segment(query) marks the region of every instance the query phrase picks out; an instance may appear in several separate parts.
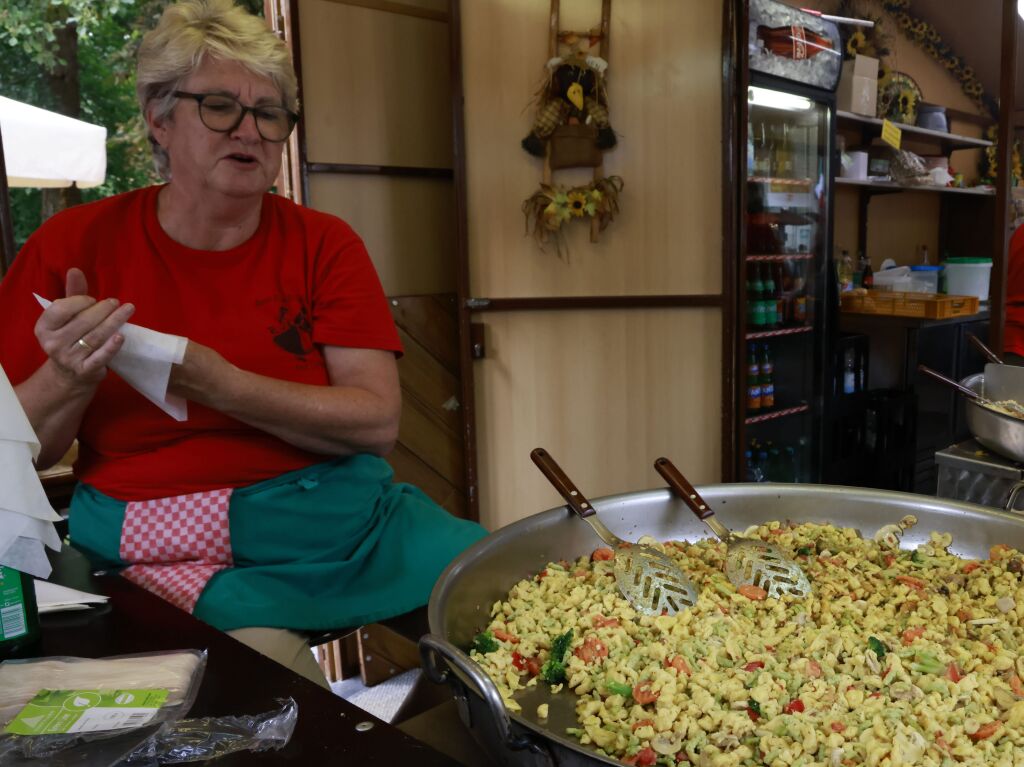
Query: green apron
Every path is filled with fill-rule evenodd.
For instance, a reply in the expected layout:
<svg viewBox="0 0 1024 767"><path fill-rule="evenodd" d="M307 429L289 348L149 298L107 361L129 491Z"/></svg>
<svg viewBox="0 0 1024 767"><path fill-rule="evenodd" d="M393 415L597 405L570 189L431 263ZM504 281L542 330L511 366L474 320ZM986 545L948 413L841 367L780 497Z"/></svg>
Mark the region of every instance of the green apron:
<svg viewBox="0 0 1024 767"><path fill-rule="evenodd" d="M193 615L221 630L255 626L310 630L323 630L360 625L405 613L426 603L436 579L453 558L488 533L478 524L452 516L413 485L392 483L393 471L383 459L363 454L301 469L233 491L228 512L234 566L212 576L195 605ZM119 556L121 531L126 503L105 495L90 486L79 484L72 499L69 522L72 544L87 554L95 566L113 568L127 565Z"/></svg>

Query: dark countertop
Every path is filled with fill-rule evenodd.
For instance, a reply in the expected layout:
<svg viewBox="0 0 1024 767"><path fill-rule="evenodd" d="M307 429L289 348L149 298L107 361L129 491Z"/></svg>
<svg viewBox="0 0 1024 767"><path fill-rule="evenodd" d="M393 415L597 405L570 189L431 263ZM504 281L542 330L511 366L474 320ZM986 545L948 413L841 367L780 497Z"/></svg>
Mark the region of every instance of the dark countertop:
<svg viewBox="0 0 1024 767"><path fill-rule="evenodd" d="M290 743L280 751L242 752L217 759L216 765L333 765L348 764L389 766L403 764L445 767L459 763L437 751L166 602L118 576L90 574L87 560L78 552L68 548L51 558L55 566L51 581L110 597L110 604L84 611L42 614L40 642L25 654L29 657L67 656L100 657L162 650L207 649L208 657L202 684L188 718L256 714L279 708L274 699L292 697L298 703L298 722Z"/></svg>

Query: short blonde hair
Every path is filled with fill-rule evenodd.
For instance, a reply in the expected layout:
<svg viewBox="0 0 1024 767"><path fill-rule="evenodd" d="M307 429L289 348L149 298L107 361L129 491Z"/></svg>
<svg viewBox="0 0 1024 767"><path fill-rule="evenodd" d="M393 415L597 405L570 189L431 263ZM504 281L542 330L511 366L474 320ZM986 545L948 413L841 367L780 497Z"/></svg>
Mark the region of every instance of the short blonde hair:
<svg viewBox="0 0 1024 767"><path fill-rule="evenodd" d="M165 9L157 26L144 36L138 53L136 77L136 92L143 114L155 102L156 116L162 120L169 117L177 100L171 95L208 55L227 61L236 61L256 74L270 79L279 89L284 107L297 111L297 80L288 48L265 24L263 20L236 6L233 0L182 0ZM170 179L169 155L157 142L146 127L157 170L163 178Z"/></svg>

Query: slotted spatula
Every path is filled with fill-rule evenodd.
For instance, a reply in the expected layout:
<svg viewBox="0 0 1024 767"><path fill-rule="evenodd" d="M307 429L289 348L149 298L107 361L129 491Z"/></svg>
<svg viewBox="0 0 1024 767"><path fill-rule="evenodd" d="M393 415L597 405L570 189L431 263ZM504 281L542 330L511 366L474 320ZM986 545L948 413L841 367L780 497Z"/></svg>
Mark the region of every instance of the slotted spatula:
<svg viewBox="0 0 1024 767"><path fill-rule="evenodd" d="M726 559L726 575L735 586L752 585L765 590L769 597L776 598L786 594L801 598L808 596L811 592L811 584L798 564L787 557L779 547L757 539L743 538L730 531L719 522L708 504L669 459L663 457L656 460L654 467L674 492L727 546Z"/></svg>
<svg viewBox="0 0 1024 767"><path fill-rule="evenodd" d="M669 557L651 547L628 543L617 537L598 518L595 510L545 449L536 447L531 453L532 460L560 494L574 513L589 524L597 534L614 552L613 569L619 591L638 612L649 615L675 614L694 605L698 597L697 589L690 580Z"/></svg>

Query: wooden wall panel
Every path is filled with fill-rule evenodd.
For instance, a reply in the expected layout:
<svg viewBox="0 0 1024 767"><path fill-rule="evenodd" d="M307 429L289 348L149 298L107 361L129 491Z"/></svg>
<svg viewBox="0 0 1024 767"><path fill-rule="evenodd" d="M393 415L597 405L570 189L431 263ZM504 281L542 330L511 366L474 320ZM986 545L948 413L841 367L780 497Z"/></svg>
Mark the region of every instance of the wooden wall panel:
<svg viewBox="0 0 1024 767"><path fill-rule="evenodd" d="M304 96L305 130L308 162L373 164L424 167L451 167L452 161L448 24L430 20L321 0L301 0L299 8Z"/></svg>
<svg viewBox="0 0 1024 767"><path fill-rule="evenodd" d="M364 240L388 295L451 293L456 290L455 240L452 184L448 180L336 174L311 174L309 180L310 206L338 216L348 222Z"/></svg>
<svg viewBox="0 0 1024 767"><path fill-rule="evenodd" d="M608 87L611 125L619 133L619 146L606 154L605 173L622 175L621 213L595 245L588 242L586 225L570 226L571 260L561 261L552 252L542 253L531 239L523 236L522 201L539 186L542 161L526 154L518 145L534 121L530 100L543 76L547 53L548 0L475 0L462 3L466 115L471 293L476 296L503 297L612 294L661 294L718 292L721 282L721 2L704 0L617 0L613 3ZM569 26L586 28L600 22L600 0L564 0L563 11ZM556 173L556 180L588 181L590 172Z"/></svg>
<svg viewBox="0 0 1024 767"><path fill-rule="evenodd" d="M481 523L492 530L562 502L531 461L528 452L539 445L549 449L585 494L593 497L660 486L660 479L651 466L659 455L669 456L694 483L718 482L720 474L720 413L721 313L712 309L662 309L656 310L519 312L485 314L487 357L476 364L475 374L479 435Z"/></svg>
<svg viewBox="0 0 1024 767"><path fill-rule="evenodd" d="M397 362L403 397L403 407L398 446L388 458L395 472L395 480L416 485L439 504L458 516L466 514L464 464L462 448L462 411L459 402L460 385L456 374L446 366L457 353L457 335L454 331L456 314L454 296L404 296L391 299L392 313L398 327L405 353Z"/></svg>

